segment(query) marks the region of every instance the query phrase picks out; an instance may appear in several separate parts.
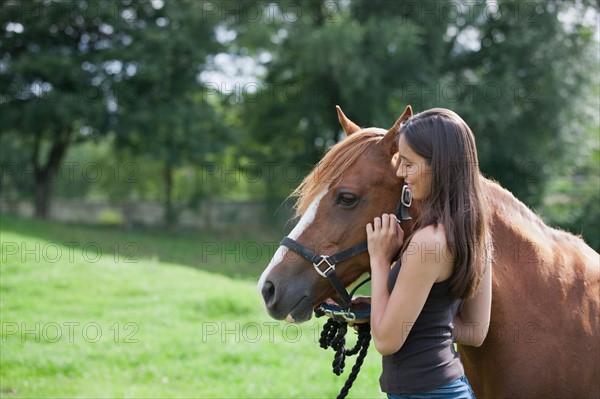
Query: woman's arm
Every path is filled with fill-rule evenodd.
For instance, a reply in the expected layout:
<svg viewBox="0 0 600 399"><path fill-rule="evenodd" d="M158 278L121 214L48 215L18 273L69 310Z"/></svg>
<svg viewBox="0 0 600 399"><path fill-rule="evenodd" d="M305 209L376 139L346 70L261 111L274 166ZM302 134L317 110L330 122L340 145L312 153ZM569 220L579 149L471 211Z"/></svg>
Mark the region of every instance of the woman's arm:
<svg viewBox="0 0 600 399"><path fill-rule="evenodd" d="M455 329L454 334L455 341L459 344L478 347L482 345L486 337L489 328L491 311L492 275L491 264L488 263L481 280L478 292L471 299L465 300L461 309L454 320Z"/></svg>
<svg viewBox="0 0 600 399"><path fill-rule="evenodd" d="M430 226L421 230L414 235L408 248L402 256L402 265L393 290L390 296L387 285L390 269L391 258L398 249L398 225L394 215L383 215L380 221L377 217L372 225L367 225L367 231L371 268L371 326L374 343L377 350L383 355L393 354L399 350L405 341L423 307L433 285L440 275L453 266L445 251L445 235L443 231Z"/></svg>

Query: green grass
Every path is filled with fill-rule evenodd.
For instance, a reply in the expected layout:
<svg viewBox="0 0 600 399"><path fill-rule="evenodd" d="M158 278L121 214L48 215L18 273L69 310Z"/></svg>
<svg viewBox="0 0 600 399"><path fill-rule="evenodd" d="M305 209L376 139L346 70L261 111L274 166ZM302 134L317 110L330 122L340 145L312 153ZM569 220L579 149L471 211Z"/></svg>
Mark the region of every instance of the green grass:
<svg viewBox="0 0 600 399"><path fill-rule="evenodd" d="M256 243L269 242L269 238L226 237L207 234L172 234L157 232L128 233L112 229L34 221L2 215L0 258L0 317L1 321L0 364L0 398L134 397L139 398L336 397L355 359L349 358L345 375L337 377L330 372L333 352L320 349L317 342L322 320L311 320L300 327L272 320L265 313L254 284L270 255L269 250L259 255L248 252ZM349 397L384 397L379 388L380 357L372 347Z"/></svg>
<svg viewBox="0 0 600 399"><path fill-rule="evenodd" d="M251 233L242 229L233 229L229 234L208 232L172 232L156 229L137 230L136 232L127 232L114 227L78 224L64 224L19 218L6 214L1 214L1 226L15 233L39 238L41 252L37 257L53 260L55 253L52 247L57 244L65 246L64 256L60 260L67 257L69 248L83 250L83 260L94 261L97 254L105 254L117 263L135 263L141 260L175 263L201 269L239 279L255 279L262 271L276 249L281 238L279 233ZM27 261L36 257L32 254L27 256L27 249L34 249L36 240L24 248Z"/></svg>

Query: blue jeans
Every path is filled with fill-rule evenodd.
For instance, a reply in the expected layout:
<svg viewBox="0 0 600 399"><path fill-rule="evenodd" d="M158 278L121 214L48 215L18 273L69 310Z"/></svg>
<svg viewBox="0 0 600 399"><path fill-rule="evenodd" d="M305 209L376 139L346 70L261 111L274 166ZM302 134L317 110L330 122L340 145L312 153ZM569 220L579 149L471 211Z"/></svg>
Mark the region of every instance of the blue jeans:
<svg viewBox="0 0 600 399"><path fill-rule="evenodd" d="M411 394L387 394L388 399L475 399L475 396L471 387L468 382L468 381L465 375L435 390L421 393Z"/></svg>

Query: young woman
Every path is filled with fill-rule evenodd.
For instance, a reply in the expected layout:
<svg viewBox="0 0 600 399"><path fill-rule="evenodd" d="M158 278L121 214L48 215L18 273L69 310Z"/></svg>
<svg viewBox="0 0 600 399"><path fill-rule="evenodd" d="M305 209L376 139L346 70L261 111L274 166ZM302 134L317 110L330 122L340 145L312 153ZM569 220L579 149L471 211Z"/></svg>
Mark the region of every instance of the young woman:
<svg viewBox="0 0 600 399"><path fill-rule="evenodd" d="M366 225L371 266L372 287L371 308L371 327L375 346L383 356L383 370L380 380L382 390L388 394L388 398L470 398L474 397L453 344L480 346L485 338L490 319L491 297L491 266L487 253L486 205L480 187L478 160L473 132L455 112L445 109L432 109L411 117L400 126L398 176L403 178L412 193L413 200L420 202L422 211L415 223L414 233L406 238L394 215L385 214ZM400 261L390 269L391 260L400 250Z"/></svg>

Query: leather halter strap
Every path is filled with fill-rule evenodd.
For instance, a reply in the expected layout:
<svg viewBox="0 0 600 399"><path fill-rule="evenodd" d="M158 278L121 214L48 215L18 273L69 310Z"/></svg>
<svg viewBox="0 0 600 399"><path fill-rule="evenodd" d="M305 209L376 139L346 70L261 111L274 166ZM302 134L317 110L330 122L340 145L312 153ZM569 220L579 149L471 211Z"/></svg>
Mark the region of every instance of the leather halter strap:
<svg viewBox="0 0 600 399"><path fill-rule="evenodd" d="M340 304L344 310L350 310L352 299L350 295L336 273L335 268L337 264L367 251L368 247L366 240L358 243L346 249L329 256L325 255L319 255L310 249L287 236L282 239L280 244L292 250L310 262L311 262L317 273L323 277L327 278L338 294ZM395 211L395 213L399 221L411 220L408 210L412 201L411 193L405 185ZM323 271L321 267L324 263L326 267Z"/></svg>
<svg viewBox="0 0 600 399"><path fill-rule="evenodd" d="M345 309L349 309L351 305L351 298L335 271L336 264L367 251L367 242L363 241L349 248L330 256L324 255L317 255L316 253L289 237L284 237L280 244L287 247L312 263L316 271L323 277L327 278L337 292L339 296L340 303ZM322 264L325 264L326 268L321 270Z"/></svg>
<svg viewBox="0 0 600 399"><path fill-rule="evenodd" d="M281 242L281 245L283 245L300 255L312 263L317 265L324 262L326 258L329 265L335 265L357 255L367 251L367 242L363 241L349 248L330 256L324 255L318 255L313 251L294 240L289 237L284 237ZM327 271L323 271L317 268L317 272L322 275Z"/></svg>

